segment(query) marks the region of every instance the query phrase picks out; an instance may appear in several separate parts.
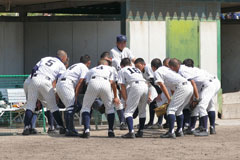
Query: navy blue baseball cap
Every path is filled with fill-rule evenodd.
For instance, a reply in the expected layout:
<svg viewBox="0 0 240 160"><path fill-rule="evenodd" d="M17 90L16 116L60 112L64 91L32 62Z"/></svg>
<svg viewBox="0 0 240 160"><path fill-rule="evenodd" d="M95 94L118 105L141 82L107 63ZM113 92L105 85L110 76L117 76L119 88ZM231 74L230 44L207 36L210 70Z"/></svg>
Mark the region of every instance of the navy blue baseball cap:
<svg viewBox="0 0 240 160"><path fill-rule="evenodd" d="M118 35L117 38L117 42L126 42L127 41L127 37L124 35Z"/></svg>

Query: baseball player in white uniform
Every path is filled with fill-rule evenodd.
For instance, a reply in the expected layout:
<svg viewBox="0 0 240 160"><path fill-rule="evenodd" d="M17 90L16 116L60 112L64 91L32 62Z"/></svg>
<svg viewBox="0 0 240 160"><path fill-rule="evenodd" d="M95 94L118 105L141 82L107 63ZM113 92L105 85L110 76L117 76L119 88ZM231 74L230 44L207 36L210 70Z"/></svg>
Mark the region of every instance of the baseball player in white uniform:
<svg viewBox="0 0 240 160"><path fill-rule="evenodd" d="M116 46L110 50L110 56L112 59L112 66L114 66L118 73L121 69L120 63L123 58L129 58L134 64L135 58L132 53L130 49L126 47L127 37L124 35L118 35L116 39ZM117 111L120 121L120 130L125 130L126 128L125 120L124 115L124 109L123 104L119 104L121 105L116 106Z"/></svg>
<svg viewBox="0 0 240 160"><path fill-rule="evenodd" d="M189 103L191 98L193 94L193 88L190 82L189 82L184 78L180 75L170 69L170 68L164 66L163 67L160 59L153 59L151 63L152 68L155 74L155 83L159 85L163 92L166 96L167 97L169 106L168 105L167 111L169 127L169 131L167 133L160 136L162 138L176 138L176 134L178 136L183 136L183 130L182 132L183 124L183 115L182 111L185 106ZM175 116L176 114L177 124L177 129L175 134L174 129L174 128ZM167 87L173 91L174 91L172 98L170 96L166 87ZM157 99L161 97L161 95L160 94L157 98Z"/></svg>
<svg viewBox="0 0 240 160"><path fill-rule="evenodd" d="M54 81L64 72L66 71L64 64L67 60L67 54L64 50L59 50L57 53L57 57L46 57L41 59L34 68L32 72L31 79L29 84L27 94L28 92L27 100L25 116L24 121L24 130L22 134L25 135L29 135L30 133L30 126L32 118L33 113L35 109L37 100L42 96L45 101L47 102L47 106L53 114L54 118L60 127L60 134L65 134L65 128L60 114L59 109L56 103L56 99L54 91L53 86Z"/></svg>
<svg viewBox="0 0 240 160"><path fill-rule="evenodd" d="M150 118L149 122L146 126L145 124L145 128L162 128L162 124L163 116L159 117L156 125L153 125L155 115L155 111L153 110L157 107L157 103L155 99L158 95L159 94L161 94L161 90L158 86L154 84L154 74L152 70L151 65L146 65L145 60L141 58L137 58L134 63L136 68L138 68L142 73L144 78L148 83L149 88L148 99L149 108Z"/></svg>
<svg viewBox="0 0 240 160"><path fill-rule="evenodd" d="M118 104L120 103L117 94L116 84L117 83L113 82L114 78L114 72L112 67L108 66L108 62L105 60L101 59L99 63L99 66L93 68L87 73L86 78L86 82L88 85L83 101L83 106L81 111L83 120L84 128L83 134L82 137L87 139L90 135L89 126L90 128L90 113L91 107L96 98L101 98L105 106L105 112L107 115L108 123L109 127L108 132L108 137L115 137L114 130L113 132L114 119L115 115L114 114L114 108L112 104L113 103ZM113 99L111 90L113 90L114 95Z"/></svg>
<svg viewBox="0 0 240 160"><path fill-rule="evenodd" d="M119 73L119 78L118 82L121 86L121 89L122 97L125 102L125 116L129 131L129 132L121 137L125 138L128 138L143 137L143 131L146 118L146 107L148 99L148 87L147 83L139 69L131 66L131 60L128 58L124 58L121 62L121 66L123 67ZM139 129L136 135L134 134L133 123L133 114L138 107L139 113ZM126 86L129 86L128 92L127 94Z"/></svg>
<svg viewBox="0 0 240 160"><path fill-rule="evenodd" d="M59 97L63 103L66 107L65 121L66 123L66 131L65 135L68 136L79 136L78 132L75 130L74 123L74 115L75 113L80 111L80 106L77 105L77 97L78 95L83 82L88 71L88 66L89 68L91 64L90 57L91 56L85 55L80 57L80 63L75 64L71 66L62 74L58 80L56 87L57 93Z"/></svg>
<svg viewBox="0 0 240 160"><path fill-rule="evenodd" d="M210 122L210 134L216 134L215 125L215 114L216 116L215 109L215 104L214 99L216 96L220 88L221 87L220 82L216 77L210 74L204 70L197 68L192 65L189 64L194 63L192 59L188 59L184 61L185 66L186 65L191 65L190 70L191 68L192 72L201 74L204 78L204 82L197 84L197 82L196 82L198 89L199 93L200 101L197 106L193 111L191 117L191 125L188 131L188 133L192 134L193 133L198 136L206 136L208 135L207 128L207 114ZM198 116L200 116L200 130L198 131L194 131L196 121ZM183 74L185 73L186 77L187 75L186 70ZM181 66L179 70L180 72L181 68ZM201 133L196 133L196 132L200 132Z"/></svg>
<svg viewBox="0 0 240 160"><path fill-rule="evenodd" d="M31 120L30 134L37 134L37 132L34 126L35 126L37 114L35 110L33 113L32 122ZM26 98L28 97L28 88L31 81L31 75L29 75L27 79L24 81L24 85L23 86ZM39 104L38 102L42 103L41 104L41 105L46 106L47 106L47 105L46 101L44 101L42 96L39 96L39 97L38 101L39 100L36 104L36 107L38 103Z"/></svg>
<svg viewBox="0 0 240 160"><path fill-rule="evenodd" d="M115 67L117 71L121 70L121 68L120 63L122 59L127 58L129 58L134 64L135 58L132 53L130 49L126 47L127 37L124 35L120 35L115 39L117 39L116 46L117 47L112 48L110 52L110 55L114 62L113 61L113 66Z"/></svg>
<svg viewBox="0 0 240 160"><path fill-rule="evenodd" d="M125 125L124 111L124 107L122 103L121 103L117 105L116 106L113 102L113 104L116 109L118 116L120 124L120 130L126 130L127 128L126 123ZM112 66L114 71L114 80L117 84L118 78L118 73L115 67L114 67L111 65L115 62L114 61L111 57L109 52L104 52L102 53L100 58L103 59L107 60L109 64L109 66ZM119 92L120 87L118 86L117 85L118 89L117 92L118 90ZM121 93L118 92L118 97L119 99L119 94Z"/></svg>

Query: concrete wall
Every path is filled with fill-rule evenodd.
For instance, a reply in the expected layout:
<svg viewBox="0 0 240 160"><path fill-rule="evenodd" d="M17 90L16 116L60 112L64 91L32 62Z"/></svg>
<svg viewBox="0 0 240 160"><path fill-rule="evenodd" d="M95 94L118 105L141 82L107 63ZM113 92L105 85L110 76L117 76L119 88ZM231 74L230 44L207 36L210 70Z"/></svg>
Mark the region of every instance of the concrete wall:
<svg viewBox="0 0 240 160"><path fill-rule="evenodd" d="M25 35L25 44L24 42L25 50L25 74L30 73L31 69L40 58L47 56L55 56L57 50L61 49L66 50L70 58L70 64L78 62L81 55L88 54L92 57L92 66L96 65L101 53L104 51L108 51L115 45L116 39L116 35L120 34L120 21L98 21L100 22L92 21L84 21L82 22L29 22L25 23Z"/></svg>
<svg viewBox="0 0 240 160"><path fill-rule="evenodd" d="M225 93L232 92L236 92L240 90L240 76L239 71L240 65L239 61L240 57L239 50L240 52L240 41L239 36L240 38L240 32L239 27L240 29L240 24L222 24L221 28L222 54L222 84L223 92Z"/></svg>
<svg viewBox="0 0 240 160"><path fill-rule="evenodd" d="M200 22L200 67L205 70L214 75L217 76L217 72L218 70L217 65L218 67L217 56L218 52L217 47L218 43L217 39L217 22Z"/></svg>
<svg viewBox="0 0 240 160"><path fill-rule="evenodd" d="M23 71L24 59L24 52L23 43L24 39L23 32L23 23L19 22L0 22L0 73L1 75L10 74L23 74L24 70Z"/></svg>
<svg viewBox="0 0 240 160"><path fill-rule="evenodd" d="M166 23L163 21L130 21L130 47L136 57L140 57L144 58L147 63L150 63L153 58L157 58L164 59L166 56Z"/></svg>

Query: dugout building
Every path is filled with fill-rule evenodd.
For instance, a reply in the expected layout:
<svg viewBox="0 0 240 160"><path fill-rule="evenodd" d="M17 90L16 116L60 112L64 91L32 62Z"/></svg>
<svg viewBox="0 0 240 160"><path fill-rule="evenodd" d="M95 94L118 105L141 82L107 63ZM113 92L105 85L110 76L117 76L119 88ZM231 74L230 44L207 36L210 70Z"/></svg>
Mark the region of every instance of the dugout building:
<svg viewBox="0 0 240 160"><path fill-rule="evenodd" d="M152 59L158 57L162 59L166 57L175 57L181 60L188 58L194 59L196 66L200 67L217 76L222 82L223 92L237 92L240 88L240 74L237 73L240 66L239 60L240 56L238 52L240 48L240 20L236 19L221 20L222 13L236 12L240 11L240 0L2 0L0 3L0 12L9 13L15 13L14 16L0 16L0 75L13 74L29 74L32 68L39 59L46 56L54 56L58 49L66 50L70 58L70 64L78 62L80 55L87 54L91 55L93 61L92 65L97 65L97 60L103 51L109 51L115 44L116 35L121 34L126 34L128 38L128 45L136 57L143 57L148 63ZM222 112L222 96L219 96L218 101L220 105L220 112Z"/></svg>

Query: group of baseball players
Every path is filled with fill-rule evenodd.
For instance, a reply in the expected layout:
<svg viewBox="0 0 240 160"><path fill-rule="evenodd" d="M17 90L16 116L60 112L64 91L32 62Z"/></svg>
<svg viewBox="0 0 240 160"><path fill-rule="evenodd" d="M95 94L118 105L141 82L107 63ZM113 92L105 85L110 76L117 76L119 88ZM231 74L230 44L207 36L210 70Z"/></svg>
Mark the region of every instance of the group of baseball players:
<svg viewBox="0 0 240 160"><path fill-rule="evenodd" d="M101 57L96 67L89 69L91 62L90 55L81 56L80 62L67 68L69 59L66 52L62 50L58 51L56 57L46 57L41 59L33 68L31 74L25 82L24 87L27 99L23 135L31 135L33 130L31 122L36 108L36 104L40 102L44 106L51 112L54 119L59 127L59 133L66 136L70 136L86 138L90 137L90 126L91 112L94 104L100 104L98 108L103 108L108 121L108 137L115 137L114 130L115 111L117 111L120 123L120 129L123 130L128 128L128 132L121 138L128 138L143 137L144 133L143 130L157 125L159 128L168 128L169 131L159 137L164 138L170 138L183 137L185 133L197 136L208 136L208 118L210 123L210 134L216 134L215 127L215 107L214 100L220 88L220 81L214 76L205 71L194 66L193 60L187 59L182 62L174 58L166 58L163 62L158 58L153 59L150 64L146 64L143 58L135 58L130 49L126 47L127 38L123 35L118 35L116 45L110 52L104 52ZM157 124L153 124L154 120L154 109L164 104L168 104L166 115L159 117ZM84 127L83 133L79 135L74 126L74 114L80 112ZM64 119L65 119L65 125L59 112L58 101L61 101L66 108ZM139 117L138 132L134 132L133 118ZM86 88L82 104L78 103L78 94ZM146 108L149 104L150 121L145 125L146 117ZM162 126L163 116L167 122ZM199 118L199 127L194 126ZM175 120L177 123L177 127L174 131Z"/></svg>

